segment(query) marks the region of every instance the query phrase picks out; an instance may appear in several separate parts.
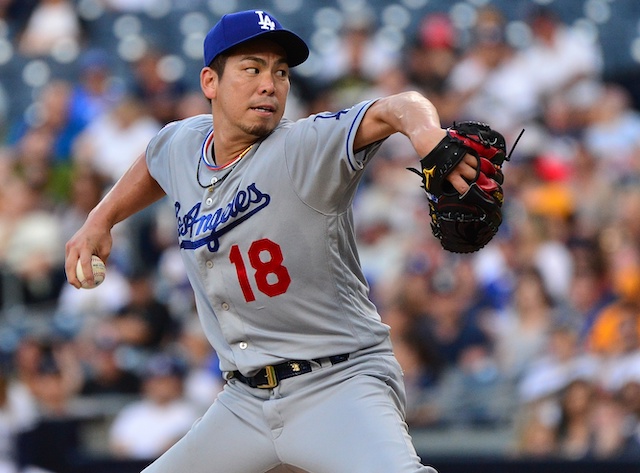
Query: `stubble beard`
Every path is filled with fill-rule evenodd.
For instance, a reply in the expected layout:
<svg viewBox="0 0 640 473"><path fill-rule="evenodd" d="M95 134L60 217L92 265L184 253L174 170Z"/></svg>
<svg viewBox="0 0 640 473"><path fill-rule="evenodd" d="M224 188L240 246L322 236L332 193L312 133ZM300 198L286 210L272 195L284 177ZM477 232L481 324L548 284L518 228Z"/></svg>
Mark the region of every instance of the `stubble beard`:
<svg viewBox="0 0 640 473"><path fill-rule="evenodd" d="M263 138L269 135L275 128L275 126L268 125L264 124L258 124L256 125L250 125L242 126L241 130L249 135L253 136L257 138Z"/></svg>

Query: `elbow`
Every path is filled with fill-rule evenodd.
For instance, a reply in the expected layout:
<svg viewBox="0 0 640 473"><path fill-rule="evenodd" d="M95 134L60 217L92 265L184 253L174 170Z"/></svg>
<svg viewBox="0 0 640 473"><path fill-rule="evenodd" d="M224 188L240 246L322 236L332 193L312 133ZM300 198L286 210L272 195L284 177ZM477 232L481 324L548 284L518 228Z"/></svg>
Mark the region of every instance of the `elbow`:
<svg viewBox="0 0 640 473"><path fill-rule="evenodd" d="M416 91L406 91L390 97L392 99L389 104L391 113L395 116L396 121L400 126L397 131L407 131L407 127L411 128L411 125L419 124L428 129L441 127L438 111L433 103L422 94Z"/></svg>
<svg viewBox="0 0 640 473"><path fill-rule="evenodd" d="M397 96L410 103L420 103L425 101L429 102L427 98L421 93L412 89L411 91L407 91L403 92L397 94Z"/></svg>

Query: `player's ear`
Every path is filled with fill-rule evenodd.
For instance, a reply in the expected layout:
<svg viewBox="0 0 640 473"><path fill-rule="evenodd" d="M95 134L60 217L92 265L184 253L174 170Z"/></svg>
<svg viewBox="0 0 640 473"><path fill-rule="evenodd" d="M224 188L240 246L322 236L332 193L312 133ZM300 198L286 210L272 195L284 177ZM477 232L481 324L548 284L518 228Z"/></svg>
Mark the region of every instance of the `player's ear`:
<svg viewBox="0 0 640 473"><path fill-rule="evenodd" d="M200 77L200 82L201 88L206 98L210 100L215 99L217 94L218 80L218 75L214 70L209 67L205 67L201 70Z"/></svg>

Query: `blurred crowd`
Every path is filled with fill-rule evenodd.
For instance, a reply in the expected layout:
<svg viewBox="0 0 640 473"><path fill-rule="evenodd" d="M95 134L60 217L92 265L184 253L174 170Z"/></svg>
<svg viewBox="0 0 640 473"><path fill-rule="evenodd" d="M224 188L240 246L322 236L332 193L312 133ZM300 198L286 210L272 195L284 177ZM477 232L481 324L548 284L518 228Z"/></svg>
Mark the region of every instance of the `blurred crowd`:
<svg viewBox="0 0 640 473"><path fill-rule="evenodd" d="M489 4L478 8L472 34L463 41L446 13L425 15L414 39L398 52L379 43L375 18L364 15L346 17L339 43L322 51L322 74L312 80L294 75L286 115L293 120L315 112L341 109L363 100L408 90L421 90L438 108L443 126L466 119L485 121L504 134L510 147L524 128L524 133L505 168L504 222L496 238L477 254L457 255L444 252L431 234L427 202L417 177L404 168L417 166L418 157L403 135L389 137L367 171L354 205L361 261L383 320L390 325L395 350L406 374L409 427L436 429L451 426L513 428L514 436L508 451L516 457L583 459L640 458L640 115L628 89L603 78L603 57L598 41L560 19L550 6L532 8L524 19L532 39L526 46L514 47L507 40L503 13ZM76 290L64 282L64 243L80 226L89 212L165 123L210 110L200 91L159 74L162 51L151 48L132 64L129 80L116 77L114 57L81 41L81 74L73 81L52 77L34 98L28 114L7 117L0 142L0 473L14 473L29 465L59 473L84 454L88 432L104 430L104 449L117 458L153 459L184 434L213 400L223 385L215 354L200 330L191 292L177 248L172 207L164 200L116 227L106 281L94 291ZM65 0L0 1L0 16L19 52L28 57L47 55L62 40L83 35L73 2ZM134 2L112 2L110 8L133 8Z"/></svg>

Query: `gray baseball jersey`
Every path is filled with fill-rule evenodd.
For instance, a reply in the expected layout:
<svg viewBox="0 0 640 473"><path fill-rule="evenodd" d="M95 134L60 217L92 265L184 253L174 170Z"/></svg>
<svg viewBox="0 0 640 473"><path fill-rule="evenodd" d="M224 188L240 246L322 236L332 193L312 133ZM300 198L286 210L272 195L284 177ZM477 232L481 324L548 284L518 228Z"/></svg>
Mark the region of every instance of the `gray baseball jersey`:
<svg viewBox="0 0 640 473"><path fill-rule="evenodd" d="M368 102L338 113L317 115L295 122L285 120L265 139L257 143L242 159L221 169L211 169L212 116L203 115L169 125L152 141L147 151L148 168L174 203L181 251L196 298L198 311L206 334L219 355L223 371L239 370L246 375L264 366L290 359L311 359L355 351L378 344L388 335L388 327L382 324L374 306L368 298L368 286L358 264L350 206L365 164L377 149L375 145L354 155L352 148L355 132L368 106Z"/></svg>
<svg viewBox="0 0 640 473"><path fill-rule="evenodd" d="M201 322L225 372L238 370L248 377L264 366L288 360L312 360L313 371L285 380L272 389L251 388L236 378L230 379L214 404L188 434L144 471L148 473L187 471L191 473L260 473L270 471L307 471L313 473L411 473L433 471L421 465L404 422L405 397L401 370L391 350L388 325L383 324L368 295L368 286L359 266L350 207L364 168L380 144L353 153L353 142L360 122L371 102L363 102L348 110L311 116L295 123L284 119L268 137L256 143L245 155L220 168L213 165L211 154L213 135L211 116L198 116L166 126L147 149L147 167L174 204L180 247L194 292ZM334 365L317 359L347 353L348 360Z"/></svg>

